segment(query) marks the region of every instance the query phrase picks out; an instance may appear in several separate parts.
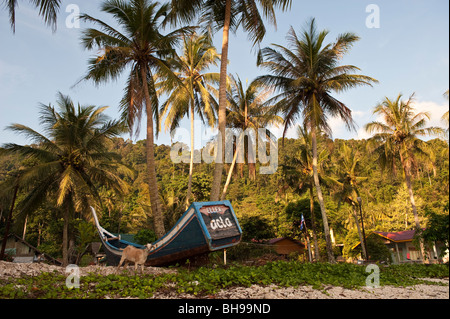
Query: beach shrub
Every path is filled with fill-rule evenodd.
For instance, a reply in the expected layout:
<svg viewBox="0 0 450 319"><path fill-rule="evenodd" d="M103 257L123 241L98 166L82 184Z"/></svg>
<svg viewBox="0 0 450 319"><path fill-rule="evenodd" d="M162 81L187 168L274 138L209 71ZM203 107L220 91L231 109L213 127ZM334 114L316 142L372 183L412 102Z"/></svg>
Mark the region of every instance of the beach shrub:
<svg viewBox="0 0 450 319"><path fill-rule="evenodd" d="M157 240L157 237L154 231L149 229L141 229L134 237L134 239L136 243L141 245L145 245L149 243L152 243Z"/></svg>

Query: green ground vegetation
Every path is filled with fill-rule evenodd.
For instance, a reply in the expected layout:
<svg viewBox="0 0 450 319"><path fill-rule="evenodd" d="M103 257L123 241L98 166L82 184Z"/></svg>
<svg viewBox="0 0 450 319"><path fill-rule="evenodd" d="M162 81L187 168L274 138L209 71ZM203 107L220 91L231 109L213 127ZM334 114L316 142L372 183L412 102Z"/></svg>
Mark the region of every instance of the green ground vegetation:
<svg viewBox="0 0 450 319"><path fill-rule="evenodd" d="M151 298L155 292L172 292L176 294L188 294L198 297L207 297L215 294L222 289L237 287L249 287L253 285L288 287L310 286L319 290L331 285L352 289L362 289L366 284L367 273L365 266L351 264L307 263L301 263L294 261L274 261L261 266L246 266L235 264L227 266L191 268L185 267L179 267L177 273L157 275L137 275L126 270L118 274L106 276L91 274L80 278L80 288L67 289L66 284L66 276L56 273L44 273L35 277L25 277L0 281L0 298L4 299L13 298L33 299L44 298L96 299L103 298ZM449 270L448 265L416 265L402 265L380 266L380 285L403 287L421 284L435 285L439 283L423 280L423 278L444 278L449 276Z"/></svg>

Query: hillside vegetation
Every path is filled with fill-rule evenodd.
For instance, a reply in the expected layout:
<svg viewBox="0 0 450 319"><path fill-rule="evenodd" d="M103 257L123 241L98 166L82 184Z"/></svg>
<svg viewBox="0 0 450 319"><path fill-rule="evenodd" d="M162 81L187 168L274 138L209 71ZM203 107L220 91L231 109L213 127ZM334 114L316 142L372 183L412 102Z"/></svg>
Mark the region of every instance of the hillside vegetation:
<svg viewBox="0 0 450 319"><path fill-rule="evenodd" d="M408 204L408 196L401 170L395 174L380 169L377 160L377 155L369 150L370 144L365 140L331 140L322 134L318 148L327 151L321 165L325 183L324 192L330 225L337 242L352 246L359 241L351 208L339 195L340 189L334 181L338 181L342 146L346 145L362 154L358 170L359 176L365 177L358 184L363 203L362 208L366 233L372 230L385 231L399 231L414 228L414 217ZM252 165L237 165L229 188L227 199L231 201L244 232L244 242L251 242L285 236L297 238L301 235L299 229L302 213L305 218L307 227L311 230L310 193L302 184L301 172L292 172L291 168L295 158L299 158L300 139L286 139L283 147L280 139L279 168L274 175L257 175L254 180L251 173ZM109 150L120 155L122 162L134 171L134 176L121 176L130 187L129 193L121 196L103 186L98 190L104 207L99 207L102 225L113 232L137 234L145 241L154 236L152 232L153 223L149 200L146 171L145 141L133 142L117 137L109 146ZM414 175L414 188L421 224L426 226L432 216L448 216L448 200L449 178L448 146L444 141L437 139L427 142L435 155L434 165L418 162ZM171 162L169 145L156 146L155 155L160 199L164 208L165 226L169 230L185 210L185 199L188 184L189 164L175 164ZM15 211L12 228L13 232L21 236L25 232L25 239L40 249L56 257L61 257L62 216L50 200L32 214L24 216ZM80 255L88 242L98 240L87 211L82 214L77 213L71 222L73 256ZM209 201L214 164L196 163L192 181L192 191L195 201ZM9 155L0 157L0 181L5 180L22 166L32 166L32 162ZM325 249L321 231L321 216L317 201L314 209L319 246L324 257ZM3 209L0 221L0 234L4 229L7 209ZM25 196L19 192L18 198ZM257 173L260 164L256 164Z"/></svg>

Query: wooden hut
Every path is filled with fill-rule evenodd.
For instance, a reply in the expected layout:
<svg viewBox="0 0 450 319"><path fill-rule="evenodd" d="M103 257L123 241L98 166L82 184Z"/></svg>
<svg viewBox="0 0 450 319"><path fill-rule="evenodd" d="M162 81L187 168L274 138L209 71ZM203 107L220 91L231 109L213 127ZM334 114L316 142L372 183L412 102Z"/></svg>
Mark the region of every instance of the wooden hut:
<svg viewBox="0 0 450 319"><path fill-rule="evenodd" d="M33 246L18 236L14 234L10 234L7 239L5 252L12 257L14 263L20 263L45 262L57 265L61 265L61 262L48 255L43 253Z"/></svg>

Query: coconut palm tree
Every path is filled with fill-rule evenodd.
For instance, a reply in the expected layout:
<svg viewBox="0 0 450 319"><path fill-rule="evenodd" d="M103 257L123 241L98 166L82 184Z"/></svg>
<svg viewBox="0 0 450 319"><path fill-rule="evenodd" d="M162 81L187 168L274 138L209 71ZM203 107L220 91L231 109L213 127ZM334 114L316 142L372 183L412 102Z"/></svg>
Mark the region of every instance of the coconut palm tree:
<svg viewBox="0 0 450 319"><path fill-rule="evenodd" d="M284 137L288 128L292 126L301 115L312 136L313 166L315 185L322 214L327 248L328 260L334 263L334 259L324 200L319 179L317 165L318 158L317 147L317 130L320 129L331 136L331 129L328 123L328 116L339 117L343 120L348 129L354 128L351 110L343 103L331 95L332 91L338 93L363 85L371 85L377 81L370 77L353 73L361 69L351 65L338 65L342 58L359 38L354 33L346 33L338 36L335 43L325 45L324 41L329 31L317 32L315 19L311 19L300 38L292 27L287 37L290 49L279 45L262 49L258 58L258 64L272 73L258 78L263 83L272 87L280 93L269 102L275 104L274 111L279 112L285 121Z"/></svg>
<svg viewBox="0 0 450 319"><path fill-rule="evenodd" d="M178 22L185 23L191 22L195 17L200 16L199 22L205 24L209 31L213 32L223 29L223 36L221 57L219 99L218 125L219 129L218 152L215 165L212 189L211 192L211 200L215 201L219 200L224 163L225 129L227 125L226 113L227 101L226 91L227 89L229 37L230 31L236 32L239 26L243 27L244 31L249 33L249 39L255 44L260 43L266 34L266 30L262 16L263 16L276 26L276 20L275 9L280 8L285 11L291 7L292 0L171 0L171 13L169 17L172 23Z"/></svg>
<svg viewBox="0 0 450 319"><path fill-rule="evenodd" d="M83 20L98 25L100 29L91 28L83 31L82 44L88 50L96 49L100 50L100 54L89 61L88 73L84 76L83 80L91 80L97 84L118 79L124 72L128 72L128 79L124 98L122 102L123 117L127 119L131 129L135 127L139 132L139 124L143 113L145 110L147 121L147 141L146 145L147 155L148 183L150 191L150 198L155 230L158 237L162 237L165 232L164 219L159 198L154 153L154 131L159 132L159 109L154 76L155 74L169 82L178 80L168 66L166 58L174 53L173 47L190 28L185 28L176 30L166 35L160 33L162 24L169 11L169 6L146 0L123 1L119 0L107 0L101 6L101 11L110 14L120 28L115 28L100 20L86 14L82 15ZM154 124L153 118L155 118L156 126Z"/></svg>
<svg viewBox="0 0 450 319"><path fill-rule="evenodd" d="M46 24L52 27L53 31L56 31L57 14L59 10L60 6L61 0L30 0L29 2L33 4L39 10L39 14L44 20ZM4 0L5 6L8 10L10 19L10 25L14 33L15 31L15 11L18 4L18 0Z"/></svg>
<svg viewBox="0 0 450 319"><path fill-rule="evenodd" d="M270 111L271 105L263 105L270 95L272 91L259 83L251 82L245 90L244 85L239 77L229 76L230 82L229 90L227 93L228 104L227 121L232 128L241 130L244 132L249 129L256 133L254 137L247 135L247 150L249 161L249 174L251 179L256 179L256 154L252 151L258 140L258 129L273 125L277 126L282 123L282 119L278 116ZM239 142L239 138L236 144L236 148L228 175L226 183L222 192L221 199L224 200L226 196L228 187L231 181L231 176L238 158L238 156L244 158L245 152L245 140ZM243 147L244 153L239 153Z"/></svg>
<svg viewBox="0 0 450 319"><path fill-rule="evenodd" d="M180 120L186 116L190 116L191 134L191 149L190 166L186 205L188 208L192 193L192 178L194 162L194 122L196 113L203 122L207 122L210 127L215 127L217 119L217 103L214 98L212 93L216 91L212 85L219 82L219 74L208 72L209 67L217 65L220 58L215 48L208 37L204 35L194 34L183 39L183 54L180 56L177 55L169 61L172 69L180 81L173 88L170 82L164 81L158 84L158 94L168 93L169 97L165 103L161 106L161 118L167 115L165 122L165 128L174 131L179 125Z"/></svg>
<svg viewBox="0 0 450 319"><path fill-rule="evenodd" d="M427 122L430 118L429 113L425 112L416 113L413 105L414 99L414 94L406 101L402 100L402 96L400 93L396 99L390 99L386 97L383 102L376 106L373 113L382 117L382 121L375 121L366 125L365 128L368 133L376 133L370 140L377 145L376 151L379 153L382 166L395 170L396 159L400 159L400 163L403 170L406 186L408 190L411 207L414 215L417 230L420 231L421 227L414 196L412 182L412 173L417 164L417 155L432 160L433 156L433 152L426 143L418 138L433 135L443 135L443 129L438 127L426 127ZM423 243L421 240L420 245L422 260L425 256Z"/></svg>
<svg viewBox="0 0 450 319"><path fill-rule="evenodd" d="M362 157L360 152L352 148L346 144L343 144L339 150L340 158L339 156L337 167L337 173L338 179L333 181L337 189L337 190L335 195L340 202L344 202L351 206L353 215L361 244L363 256L368 260L368 256L366 250L366 246L363 244L364 240L359 222L358 213L358 205L359 207L358 197L360 197L359 189L358 187L362 182L367 180L367 177L358 176L359 165Z"/></svg>
<svg viewBox="0 0 450 319"><path fill-rule="evenodd" d="M118 136L126 131L126 125L120 122L111 120L103 113L107 107L83 106L75 106L69 97L59 93L57 99L57 104L60 110L50 105L40 105L40 123L43 129L43 134L21 124L14 124L8 127L9 130L25 136L32 142L34 146L23 146L15 144L4 144L2 153L19 155L35 164L30 167L20 169L19 186L26 191L26 196L17 205L23 213L27 214L37 209L40 204L47 200L54 200L58 208L62 210L64 222L63 233L63 264L68 265L69 222L76 212L83 212L96 201L101 202L97 186L101 185L118 193L128 192L128 185L120 178L120 174L132 176L131 170L120 163L118 155L108 151L107 146L112 143L111 139Z"/></svg>
<svg viewBox="0 0 450 319"><path fill-rule="evenodd" d="M314 211L314 203L315 199L314 194L314 187L313 160L311 134L307 129L306 124L298 127L297 135L298 135L300 146L295 156L286 158L282 167L284 181L293 189L294 193L301 195L307 192L309 193L310 203L310 211L314 245L315 252L314 256L317 261L319 261L320 257L317 233L317 224ZM326 147L318 151L318 173L321 184L326 183L330 183L330 179L325 175L326 163L329 158L330 150Z"/></svg>

